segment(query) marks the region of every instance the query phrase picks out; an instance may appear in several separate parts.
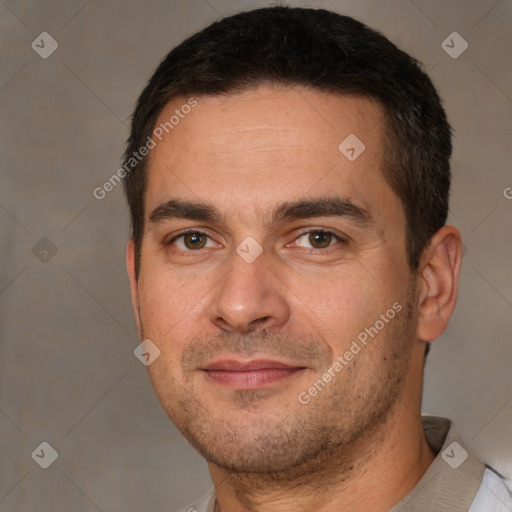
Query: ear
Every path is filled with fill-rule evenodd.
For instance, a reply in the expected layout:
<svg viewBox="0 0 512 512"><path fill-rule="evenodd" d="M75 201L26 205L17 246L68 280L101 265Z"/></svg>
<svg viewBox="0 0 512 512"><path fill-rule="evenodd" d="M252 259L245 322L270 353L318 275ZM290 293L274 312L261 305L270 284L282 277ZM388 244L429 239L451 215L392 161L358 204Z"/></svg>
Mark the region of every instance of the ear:
<svg viewBox="0 0 512 512"><path fill-rule="evenodd" d="M128 242L126 252L126 262L128 275L129 277L131 293L132 305L136 322L138 332L140 338L141 334L141 325L138 304L138 281L136 276L135 265L135 248L134 243L132 238Z"/></svg>
<svg viewBox="0 0 512 512"><path fill-rule="evenodd" d="M419 315L417 337L421 340L426 342L435 340L445 331L456 303L458 287L458 279L462 256L461 236L457 228L447 225L436 232L427 248L422 255L419 274L420 281L419 286Z"/></svg>

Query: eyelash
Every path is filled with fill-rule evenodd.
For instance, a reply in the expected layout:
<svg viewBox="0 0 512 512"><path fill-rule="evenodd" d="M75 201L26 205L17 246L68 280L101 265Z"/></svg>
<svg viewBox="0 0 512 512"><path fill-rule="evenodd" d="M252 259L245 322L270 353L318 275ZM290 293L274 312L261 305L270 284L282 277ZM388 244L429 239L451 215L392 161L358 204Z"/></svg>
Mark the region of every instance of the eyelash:
<svg viewBox="0 0 512 512"><path fill-rule="evenodd" d="M311 229L300 233L294 241L294 243L305 235L316 233L320 233L331 234L336 242L324 248L314 248L308 249L314 253L321 253L326 254L331 252L331 249L339 243L346 245L348 244L348 240L330 230L318 228L319 229ZM211 238L207 232L196 229L189 229L191 230L184 231L173 237L173 238L164 244L167 246L171 246L177 240L188 234L196 234L208 237L211 241ZM175 249L181 252L189 253L200 252L203 248L195 250L191 249Z"/></svg>

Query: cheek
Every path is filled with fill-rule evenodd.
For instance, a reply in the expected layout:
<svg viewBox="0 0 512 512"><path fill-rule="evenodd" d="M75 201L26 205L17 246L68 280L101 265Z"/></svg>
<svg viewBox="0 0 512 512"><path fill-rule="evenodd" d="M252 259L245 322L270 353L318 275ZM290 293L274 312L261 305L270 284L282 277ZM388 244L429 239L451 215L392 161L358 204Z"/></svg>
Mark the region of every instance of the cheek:
<svg viewBox="0 0 512 512"><path fill-rule="evenodd" d="M160 340L161 343L170 339L180 339L178 333L197 312L201 305L201 299L205 293L198 280L189 280L177 278L175 274L168 272L156 271L142 273L139 282L139 307L145 336L151 339Z"/></svg>
<svg viewBox="0 0 512 512"><path fill-rule="evenodd" d="M364 329L374 324L376 320L392 306L401 296L391 281L386 279L384 274L379 274L375 271L369 272L367 267L363 268L358 265L344 268L330 269L328 273L311 278L297 277L290 285L290 289L294 292L296 307L296 318L308 317L317 331L322 332L334 350L338 351L343 350L347 344Z"/></svg>
<svg viewBox="0 0 512 512"><path fill-rule="evenodd" d="M349 335L364 322L367 318L371 318L377 307L376 300L379 295L374 288L370 287L361 277L346 269L331 270L317 279L304 279L304 275L296 279L290 287L297 299L295 304L298 309L296 315L300 318L304 314L311 319L318 329L325 331L327 336Z"/></svg>

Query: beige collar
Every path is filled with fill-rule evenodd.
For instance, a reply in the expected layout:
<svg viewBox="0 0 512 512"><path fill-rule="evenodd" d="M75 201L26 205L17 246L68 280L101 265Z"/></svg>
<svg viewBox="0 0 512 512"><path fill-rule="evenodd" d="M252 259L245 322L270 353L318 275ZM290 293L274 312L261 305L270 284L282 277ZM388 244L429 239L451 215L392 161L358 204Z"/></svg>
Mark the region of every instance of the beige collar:
<svg viewBox="0 0 512 512"><path fill-rule="evenodd" d="M428 443L436 454L436 458L412 491L399 503L391 509L391 512L424 512L428 511L445 512L467 512L479 489L482 481L485 465L469 451L461 439L453 422L444 418L423 415L422 420Z"/></svg>
<svg viewBox="0 0 512 512"><path fill-rule="evenodd" d="M422 415L422 421L427 441L436 455L435 459L418 483L407 496L392 508L390 512L467 512L475 498L482 481L485 465L469 451L461 439L453 422L444 418L434 416ZM213 512L215 504L215 492L212 488L202 502L204 508L199 509Z"/></svg>

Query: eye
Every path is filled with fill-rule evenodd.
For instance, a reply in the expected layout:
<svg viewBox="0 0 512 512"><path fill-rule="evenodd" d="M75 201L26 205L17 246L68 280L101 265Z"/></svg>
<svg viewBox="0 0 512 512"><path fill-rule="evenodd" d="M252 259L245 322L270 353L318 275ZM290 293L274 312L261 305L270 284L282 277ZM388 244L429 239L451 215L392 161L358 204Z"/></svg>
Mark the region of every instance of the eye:
<svg viewBox="0 0 512 512"><path fill-rule="evenodd" d="M167 245L173 245L178 249L184 251L192 251L210 247L215 247L216 245L210 238L206 233L199 231L189 231L176 236L169 241Z"/></svg>
<svg viewBox="0 0 512 512"><path fill-rule="evenodd" d="M300 242L309 244L309 248L316 249L325 249L330 247L334 245L338 242L345 242L342 238L329 231L321 230L315 230L302 234L296 241L295 245L304 247Z"/></svg>

